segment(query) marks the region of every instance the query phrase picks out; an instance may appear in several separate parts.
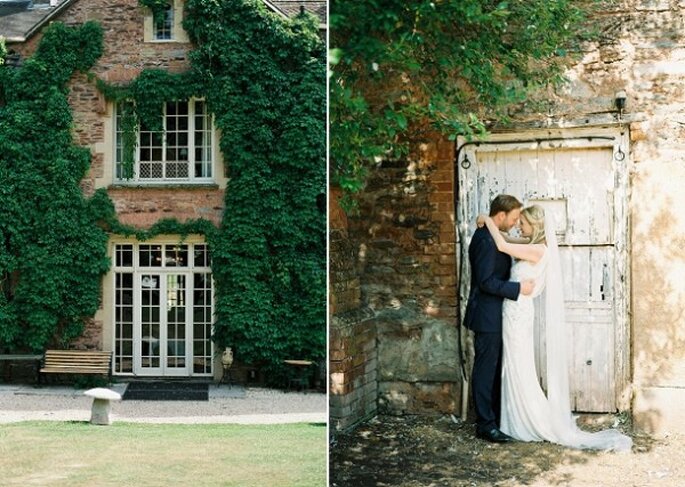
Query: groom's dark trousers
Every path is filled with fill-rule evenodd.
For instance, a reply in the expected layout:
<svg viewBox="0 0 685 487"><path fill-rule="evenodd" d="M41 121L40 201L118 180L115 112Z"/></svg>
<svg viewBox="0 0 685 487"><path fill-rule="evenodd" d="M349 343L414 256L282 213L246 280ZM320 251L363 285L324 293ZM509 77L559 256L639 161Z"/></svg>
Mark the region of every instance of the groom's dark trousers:
<svg viewBox="0 0 685 487"><path fill-rule="evenodd" d="M486 432L499 427L502 343L502 307L504 299L517 300L521 285L517 282L510 282L511 258L506 254L499 252L492 237L485 226L476 230L469 246L469 260L471 268L471 279L470 292L463 324L475 333L475 355L472 379L472 390L477 419L477 432Z"/></svg>

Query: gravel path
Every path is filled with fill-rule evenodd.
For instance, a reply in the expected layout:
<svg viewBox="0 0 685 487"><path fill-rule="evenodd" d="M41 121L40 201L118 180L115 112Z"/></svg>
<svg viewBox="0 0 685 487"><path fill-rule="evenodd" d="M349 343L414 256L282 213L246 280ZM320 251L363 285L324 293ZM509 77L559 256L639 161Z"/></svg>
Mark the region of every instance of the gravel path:
<svg viewBox="0 0 685 487"><path fill-rule="evenodd" d="M327 403L325 394L290 392L259 388L223 387L210 386L209 401L129 401L113 402L112 417L114 421L161 423L218 423L265 424L307 422L323 423L327 421ZM83 395L83 391L62 387L45 387L38 389L28 386L4 386L0 387L0 423L34 420L89 421L92 399ZM110 388L122 394L127 384L116 384Z"/></svg>

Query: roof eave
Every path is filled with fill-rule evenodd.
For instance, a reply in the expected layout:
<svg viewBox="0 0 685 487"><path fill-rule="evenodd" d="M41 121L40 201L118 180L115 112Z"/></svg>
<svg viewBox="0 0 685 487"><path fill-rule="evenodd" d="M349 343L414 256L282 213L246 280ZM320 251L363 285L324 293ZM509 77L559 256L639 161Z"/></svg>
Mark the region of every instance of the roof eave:
<svg viewBox="0 0 685 487"><path fill-rule="evenodd" d="M15 37L7 38L5 42L12 43L20 43L25 42L38 32L41 28L52 20L56 16L60 13L68 6L76 0L66 0L61 3L38 22L22 37Z"/></svg>
<svg viewBox="0 0 685 487"><path fill-rule="evenodd" d="M288 18L287 14L279 8L267 0L262 0L264 4L265 4L272 10L276 13L281 15L282 17L287 18Z"/></svg>

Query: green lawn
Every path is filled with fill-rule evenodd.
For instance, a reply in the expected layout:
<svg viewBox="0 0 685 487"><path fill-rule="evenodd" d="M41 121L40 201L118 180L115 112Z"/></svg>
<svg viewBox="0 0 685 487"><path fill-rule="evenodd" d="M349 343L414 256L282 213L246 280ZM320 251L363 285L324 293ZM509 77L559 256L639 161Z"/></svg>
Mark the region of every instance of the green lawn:
<svg viewBox="0 0 685 487"><path fill-rule="evenodd" d="M175 425L115 423L111 426L96 426L83 422L25 422L0 425L0 469L3 486L115 486L234 486L238 487L265 486L322 487L326 485L326 457L327 441L325 425L299 424L275 425Z"/></svg>

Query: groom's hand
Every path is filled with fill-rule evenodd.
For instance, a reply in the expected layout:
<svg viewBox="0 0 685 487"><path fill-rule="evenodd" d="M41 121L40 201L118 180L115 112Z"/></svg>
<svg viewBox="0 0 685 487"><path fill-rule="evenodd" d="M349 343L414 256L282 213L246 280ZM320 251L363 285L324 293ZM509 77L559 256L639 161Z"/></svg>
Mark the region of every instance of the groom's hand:
<svg viewBox="0 0 685 487"><path fill-rule="evenodd" d="M534 290L535 284L534 280L530 279L529 279L522 281L520 287L520 294L523 295L527 295L525 296L532 294L533 290Z"/></svg>

